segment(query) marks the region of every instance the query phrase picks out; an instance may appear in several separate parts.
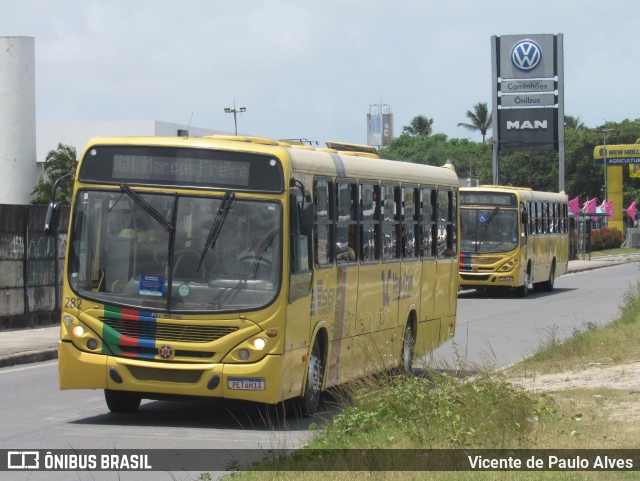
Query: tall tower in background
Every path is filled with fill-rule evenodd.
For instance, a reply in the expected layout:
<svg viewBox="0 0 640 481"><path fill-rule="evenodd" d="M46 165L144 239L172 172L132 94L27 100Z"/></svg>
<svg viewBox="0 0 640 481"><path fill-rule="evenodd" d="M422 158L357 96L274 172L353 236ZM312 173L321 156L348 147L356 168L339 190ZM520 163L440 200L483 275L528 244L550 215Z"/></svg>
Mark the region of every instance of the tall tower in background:
<svg viewBox="0 0 640 481"><path fill-rule="evenodd" d="M372 104L367 117L367 145L376 147L378 149L390 143L393 138L393 116L390 105L382 104Z"/></svg>
<svg viewBox="0 0 640 481"><path fill-rule="evenodd" d="M34 188L37 177L35 101L35 43L33 37L0 37L0 106L0 171L4 173L0 178L0 204L30 204L30 191Z"/></svg>

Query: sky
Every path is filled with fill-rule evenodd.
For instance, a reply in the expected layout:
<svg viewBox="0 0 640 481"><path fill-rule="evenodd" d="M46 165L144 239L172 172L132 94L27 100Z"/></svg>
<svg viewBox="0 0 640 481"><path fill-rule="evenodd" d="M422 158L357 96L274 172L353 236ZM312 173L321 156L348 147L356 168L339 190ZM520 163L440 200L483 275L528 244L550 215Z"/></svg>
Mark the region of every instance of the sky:
<svg viewBox="0 0 640 481"><path fill-rule="evenodd" d="M479 141L481 135L458 126L477 102L492 103L491 42L492 35L564 34L565 114L578 117L588 127L640 117L640 75L638 23L640 4L637 0L538 0L531 2L508 0L320 0L62 0L1 0L0 35L35 37L37 122L155 120L234 132L234 115L224 113L225 107L247 108L236 120L239 134L278 139L303 138L321 143L328 140L367 144L367 113L376 105L388 105L394 115L394 135L398 137L416 115L433 118L433 132Z"/></svg>

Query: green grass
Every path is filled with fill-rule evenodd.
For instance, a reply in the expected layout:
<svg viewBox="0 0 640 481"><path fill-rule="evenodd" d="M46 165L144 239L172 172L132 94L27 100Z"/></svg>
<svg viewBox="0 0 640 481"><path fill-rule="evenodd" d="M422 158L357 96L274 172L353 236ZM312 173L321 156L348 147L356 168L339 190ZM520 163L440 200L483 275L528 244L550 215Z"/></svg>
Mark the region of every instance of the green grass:
<svg viewBox="0 0 640 481"><path fill-rule="evenodd" d="M510 384L511 375L570 371L603 359L609 364L638 361L640 341L640 284L627 293L620 318L607 326L590 325L562 343L551 337L536 354L512 367L509 372L483 372L469 380L437 372L418 377L384 375L362 380L347 387L343 410L324 425L312 425L319 435L300 452L281 461L279 472L267 463L257 467L271 470L233 473L233 480L300 480L300 472L309 468L310 458L304 458L304 450L363 449L459 449L463 448L494 449L510 448L543 449L602 449L606 448L637 449L640 436L640 414L634 409L639 400L625 391L600 387L543 393L528 391ZM377 471L373 468L366 471L306 471L303 479L328 481L345 479L452 480L638 480L637 472L556 471L552 472L443 472ZM328 452L323 461L330 466L338 466L339 454Z"/></svg>
<svg viewBox="0 0 640 481"><path fill-rule="evenodd" d="M640 249L632 248L617 248L613 249L608 249L597 251L592 251L591 254L592 257L599 257L613 255L637 254L640 254Z"/></svg>

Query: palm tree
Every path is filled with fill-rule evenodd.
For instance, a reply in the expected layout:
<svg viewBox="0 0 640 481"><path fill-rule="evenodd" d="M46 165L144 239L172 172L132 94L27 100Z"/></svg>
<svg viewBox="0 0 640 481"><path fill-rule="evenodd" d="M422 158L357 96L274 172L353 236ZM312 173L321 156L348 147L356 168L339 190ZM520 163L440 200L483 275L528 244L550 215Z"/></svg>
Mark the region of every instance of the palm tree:
<svg viewBox="0 0 640 481"><path fill-rule="evenodd" d="M492 124L492 115L488 109L487 103L479 103L474 106L474 111L467 110L466 116L470 121L470 123L458 123L458 126L464 127L470 130L479 131L482 136L482 142L485 142L486 135Z"/></svg>
<svg viewBox="0 0 640 481"><path fill-rule="evenodd" d="M419 116L414 117L409 126L405 126L403 129L403 132L413 136L426 137L431 135L432 131L433 119L426 117L422 115L417 115Z"/></svg>
<svg viewBox="0 0 640 481"><path fill-rule="evenodd" d="M75 147L59 143L56 150L50 150L47 155L44 165L44 175L39 179L37 184L31 192L32 197L31 202L34 204L48 204L52 199L53 187L56 180L66 174L75 172L77 165L77 152ZM65 185L61 185L56 196L56 201L63 205L70 205L72 193L72 185L68 183Z"/></svg>
<svg viewBox="0 0 640 481"><path fill-rule="evenodd" d="M587 129L586 128L586 127L581 120L579 116L573 117L575 116L565 115L565 120L564 124L566 129L581 130Z"/></svg>

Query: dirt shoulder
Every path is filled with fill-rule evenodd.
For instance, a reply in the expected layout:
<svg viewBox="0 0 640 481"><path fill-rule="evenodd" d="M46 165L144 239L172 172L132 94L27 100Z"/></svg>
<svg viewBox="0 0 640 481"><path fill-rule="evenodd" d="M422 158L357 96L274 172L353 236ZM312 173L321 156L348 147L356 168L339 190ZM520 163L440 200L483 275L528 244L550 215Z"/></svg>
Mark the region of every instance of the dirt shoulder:
<svg viewBox="0 0 640 481"><path fill-rule="evenodd" d="M631 363L609 366L591 366L581 370L554 374L539 375L535 374L527 377L516 377L510 379L513 384L533 392L546 392L573 389L593 389L602 388L628 390L640 392L640 359Z"/></svg>

